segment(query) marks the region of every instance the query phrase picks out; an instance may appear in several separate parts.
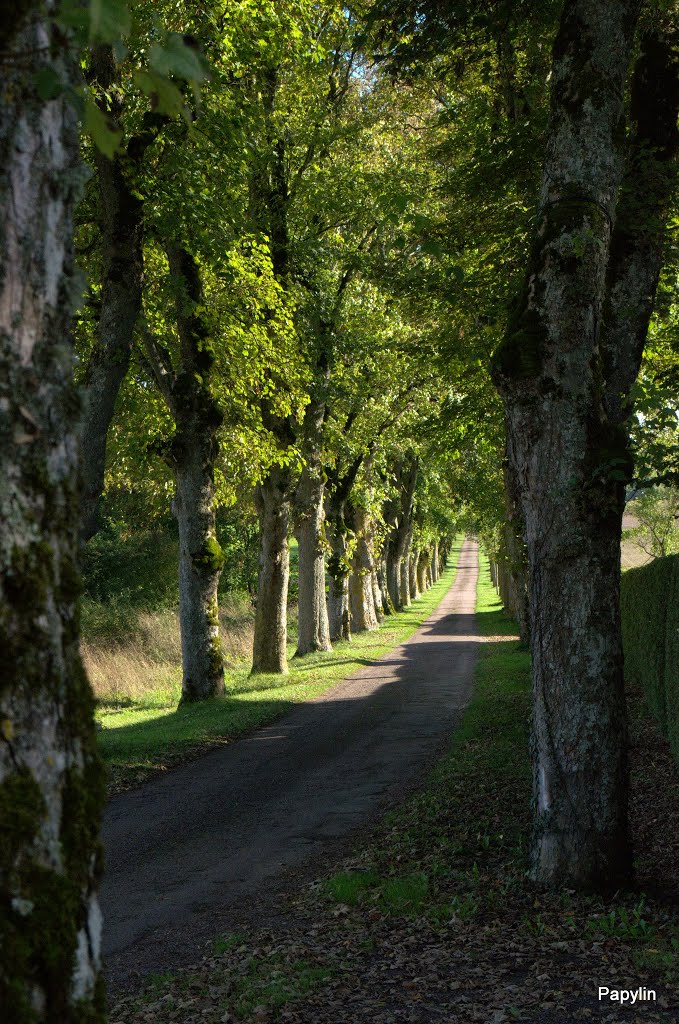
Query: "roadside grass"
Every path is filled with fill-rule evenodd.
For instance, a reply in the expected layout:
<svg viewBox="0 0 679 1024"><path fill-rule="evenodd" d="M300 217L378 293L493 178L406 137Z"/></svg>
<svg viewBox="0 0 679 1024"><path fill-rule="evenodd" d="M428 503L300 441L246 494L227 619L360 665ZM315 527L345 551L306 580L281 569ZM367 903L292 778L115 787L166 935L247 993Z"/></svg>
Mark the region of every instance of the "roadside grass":
<svg viewBox="0 0 679 1024"><path fill-rule="evenodd" d="M515 624L505 615L489 578L486 559L481 553L477 603L477 630L488 642L480 646L473 696L455 733L450 750L435 767L424 788L403 805L386 816L373 845L364 851L361 871L342 871L326 880L321 889L326 898L351 905L346 896L357 885L355 902L394 916L423 914L432 921L451 919L466 921L493 907L503 886L518 887L526 870L528 813L530 774L527 754L530 680L529 656L515 634ZM514 812L508 817L501 812L510 804ZM498 779L503 793L502 802L498 802Z"/></svg>
<svg viewBox="0 0 679 1024"><path fill-rule="evenodd" d="M658 1003L645 1005L643 1019L651 1024L671 1024L679 1005L672 993L679 979L679 921L671 903L638 892L602 897L539 890L527 879L531 789L529 747L530 662L495 594L482 555L477 607L477 627L482 637L472 699L446 753L429 776L423 788L386 816L346 859L318 881L291 895L285 907L287 925L277 933L248 930L245 935L223 936L214 947L221 959L209 958L181 972L159 989L147 986L144 993L125 996L112 1010L112 1024L141 1024L149 1019L149 992L154 1000L152 1019L160 1024L244 1020L265 1024L286 1020L298 1024L397 1020L426 1019L427 1007L469 1024L520 1020L528 1024L590 1020L602 1014L613 1024L632 1019L629 1006L607 1008L597 1001L597 984L627 989L642 985L658 989ZM642 760L633 761L633 803L657 832L656 811L639 783L660 760L660 754L646 736ZM642 705L637 700L631 711L634 731ZM655 849L662 865L664 837ZM177 995L190 990L190 998L182 1004ZM279 994L289 1002L281 1015ZM676 813L670 797L664 810Z"/></svg>
<svg viewBox="0 0 679 1024"><path fill-rule="evenodd" d="M306 900L344 905L359 917L418 918L433 927L458 928L468 936L496 932L498 945L546 943L560 952L579 948L589 952L591 973L606 977L606 964L615 965L616 958L640 970L652 970L655 983L674 986L679 979L679 921L662 900L639 892L617 893L611 899L566 891L551 893L538 890L528 879L531 774L529 752L530 656L515 634L515 624L506 615L491 583L485 556L481 552L477 604L477 630L488 641L480 646L473 695L449 750L430 775L424 788L386 817L370 843L336 873L325 879ZM635 700L631 709L633 729L644 708Z"/></svg>
<svg viewBox="0 0 679 1024"><path fill-rule="evenodd" d="M140 783L155 774L192 757L208 748L227 743L258 727L272 722L296 704L315 697L364 666L372 663L409 638L427 619L452 584L462 541L460 536L451 550L448 567L434 586L404 611L388 616L378 630L354 634L352 641L337 643L332 652L311 654L301 658L294 658L295 642L289 644L289 676L249 675L249 662L226 669L226 695L211 701L177 707L181 693L179 675L168 677L165 685L117 700L114 694L100 698L97 715L102 730L98 733L99 749L108 768L112 788L119 789Z"/></svg>

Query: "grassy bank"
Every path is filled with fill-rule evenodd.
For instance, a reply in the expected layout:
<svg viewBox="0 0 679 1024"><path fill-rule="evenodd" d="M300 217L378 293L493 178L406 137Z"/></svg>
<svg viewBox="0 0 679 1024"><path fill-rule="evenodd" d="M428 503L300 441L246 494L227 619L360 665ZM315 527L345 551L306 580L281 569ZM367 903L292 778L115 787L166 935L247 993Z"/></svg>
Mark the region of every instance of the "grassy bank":
<svg viewBox="0 0 679 1024"><path fill-rule="evenodd" d="M639 854L639 890L607 900L570 891L547 893L535 889L526 877L530 814L529 704L530 700L529 658L516 641L514 626L501 609L482 560L477 609L479 648L474 694L449 748L420 791L391 813L353 852L310 885L291 891L278 922L220 938L201 964L153 980L143 991L117 1001L111 1020L139 1024L151 1015L158 1024L233 1021L269 1024L391 1024L395 1021L483 1024L560 1024L597 1019L608 1023L667 1024L678 1019L679 915L668 893L677 882L677 861L672 846L679 819L679 787L669 751L636 699L632 699L632 826ZM643 985L657 990L657 1001L633 1007L598 1000L598 985L630 990ZM649 885L663 875L665 894Z"/></svg>
<svg viewBox="0 0 679 1024"><path fill-rule="evenodd" d="M135 692L127 686L122 700L114 694L100 697L97 715L102 727L99 737L100 750L108 767L113 786L117 788L135 784L209 747L230 741L257 727L272 721L297 703L312 698L388 652L411 636L432 612L452 584L461 542L460 538L451 552L449 566L435 585L409 608L388 617L378 630L354 635L353 641L336 644L332 652L308 655L300 659L294 658L295 642L289 646L290 672L287 677L249 676L249 663L244 661L226 671L227 696L215 700L177 708L181 687L178 669L169 670L165 685L143 686L143 670L136 669L140 681ZM142 665L146 650L142 644L138 653Z"/></svg>

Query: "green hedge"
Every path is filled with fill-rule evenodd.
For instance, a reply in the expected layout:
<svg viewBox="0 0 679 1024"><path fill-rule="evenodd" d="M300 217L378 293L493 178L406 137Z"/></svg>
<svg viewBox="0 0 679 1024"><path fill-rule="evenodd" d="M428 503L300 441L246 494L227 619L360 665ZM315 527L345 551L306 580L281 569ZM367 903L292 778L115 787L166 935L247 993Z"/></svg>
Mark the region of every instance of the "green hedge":
<svg viewBox="0 0 679 1024"><path fill-rule="evenodd" d="M675 757L679 762L679 555L657 559L645 566L625 572L622 577L621 602L626 681L640 685L652 710L669 739Z"/></svg>

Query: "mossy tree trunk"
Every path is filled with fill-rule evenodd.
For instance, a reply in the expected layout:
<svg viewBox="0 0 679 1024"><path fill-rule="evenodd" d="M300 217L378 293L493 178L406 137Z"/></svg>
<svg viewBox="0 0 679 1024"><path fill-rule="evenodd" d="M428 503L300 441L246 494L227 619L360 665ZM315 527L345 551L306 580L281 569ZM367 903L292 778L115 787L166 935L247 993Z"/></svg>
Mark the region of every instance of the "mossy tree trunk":
<svg viewBox="0 0 679 1024"><path fill-rule="evenodd" d="M49 67L70 87L79 84L69 39L57 43L43 17L44 6L27 2L5 10L2 29L3 71L0 86L0 466L0 649L2 653L0 676L0 949L0 1004L3 1020L15 1022L104 1022L106 1009L100 970L101 918L96 893L102 865L98 834L104 795L104 777L96 751L92 694L80 660L78 628L79 403L72 383L74 364L69 321L81 287L73 262L73 212L85 177L80 163L77 116L65 93L48 101L39 99L35 77Z"/></svg>
<svg viewBox="0 0 679 1024"><path fill-rule="evenodd" d="M215 465L218 454L218 432L224 417L212 393L215 353L205 312L200 268L195 256L182 246L170 245L167 250L169 268L174 286L179 355L175 360L158 339L145 334L146 356L157 383L174 417L175 433L165 455L175 475L176 490L174 508L179 530L179 613L182 653L182 703L208 699L224 693L224 674L218 611L218 590L224 559L216 534L215 495Z"/></svg>
<svg viewBox="0 0 679 1024"><path fill-rule="evenodd" d="M177 430L171 447L176 476L175 508L179 530L179 604L183 675L182 702L191 702L206 699L224 693L224 668L219 627L218 590L224 559L216 534L214 471L218 450L218 431L224 419L211 390L211 379L215 358L213 345L203 309L204 301L200 269L194 256L182 246L168 247L169 268L175 284L177 323L181 356L181 368L172 388Z"/></svg>
<svg viewBox="0 0 679 1024"><path fill-rule="evenodd" d="M528 555L534 697L534 802L533 876L541 883L612 889L629 881L632 865L627 820L626 730L619 609L620 539L625 483L631 472L624 417L629 411L625 393L635 376L650 315L668 194L663 151L676 145L676 106L668 112L668 92L676 101L676 62L673 81L665 76L676 57L668 46L659 67L649 60L649 43L645 43L632 90L637 124L620 204L616 202L624 167L623 103L638 8L632 0L570 0L565 5L554 51L551 126L545 161L537 230L523 297L494 360L494 374L505 403L509 457L519 485ZM657 212L652 222L627 217L627 208L645 204L644 190L652 193ZM653 154L644 142L649 131L665 141ZM649 235L654 240L634 269L633 264ZM651 259L651 272L641 266Z"/></svg>
<svg viewBox="0 0 679 1024"><path fill-rule="evenodd" d="M290 473L287 467L273 466L257 488L256 501L260 523L260 548L258 586L253 649L253 673L287 673L287 605L289 578L290 481Z"/></svg>

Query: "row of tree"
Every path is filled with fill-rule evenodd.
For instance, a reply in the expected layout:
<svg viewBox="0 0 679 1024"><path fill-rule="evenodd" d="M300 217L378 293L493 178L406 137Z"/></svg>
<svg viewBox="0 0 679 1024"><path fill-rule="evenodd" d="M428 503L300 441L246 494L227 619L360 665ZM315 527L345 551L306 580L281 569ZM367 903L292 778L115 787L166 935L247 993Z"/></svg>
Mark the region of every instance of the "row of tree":
<svg viewBox="0 0 679 1024"><path fill-rule="evenodd" d="M16 1021L101 1019L98 823L104 790L95 748L92 699L78 654L79 537L94 536L101 493L137 488L151 510L172 495L180 533L180 599L185 695L192 700L222 687L216 597L223 556L216 536L215 509L255 490L261 542L254 663L256 671L284 671L290 532L299 543L300 653L319 648L410 597L456 517L472 521L503 560L534 663L535 877L540 882L600 888L629 880L625 718L619 621L619 540L625 484L632 476L629 436L636 397L654 443L636 448L667 476L663 396L671 386L676 256L665 230L676 209L677 29L664 0L570 0L543 4L386 1L378 6L220 0L190 11L139 2L132 19L118 0L26 2L11 9L1 30L0 249L0 553L2 900L2 1000ZM660 300L647 369L639 371L657 289ZM71 317L83 285L74 250L86 274L86 297L73 330ZM86 125L84 178L77 119ZM85 495L80 503L80 436Z"/></svg>
<svg viewBox="0 0 679 1024"><path fill-rule="evenodd" d="M179 529L179 596L184 700L206 699L224 690L217 598L224 557L217 537L216 514L220 502L246 502L253 487L261 537L252 671L286 672L289 536L296 533L299 557L297 655L326 649L353 629L374 628L381 615L405 605L416 586L418 560L435 560L435 543L452 529L443 480L426 435L442 404L463 389L436 351L436 339L423 346L423 328L438 333L442 324L413 300L403 278L428 275L441 248L430 236L438 182L424 158L441 111L431 84L417 92L398 88L367 59L378 44L364 17L341 3L229 4L195 12L166 11L171 37L201 93L158 84L149 110L139 99L140 75L158 74L159 58L142 72L149 25L140 9L121 52L113 43L97 45L88 56L86 77L112 139L96 139L86 152L93 171L78 217L77 238L90 287L78 322L79 379L85 398L83 461L85 483L81 535L86 540L95 535L107 471L110 488L156 488L162 506L170 488Z"/></svg>

